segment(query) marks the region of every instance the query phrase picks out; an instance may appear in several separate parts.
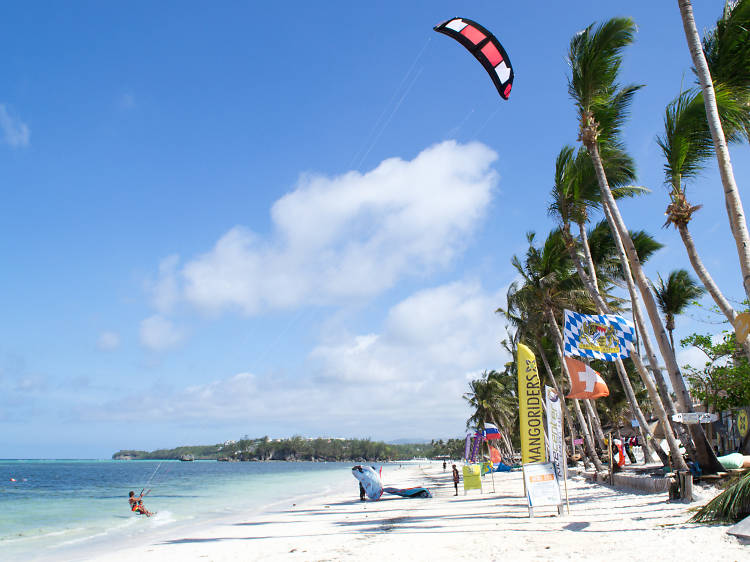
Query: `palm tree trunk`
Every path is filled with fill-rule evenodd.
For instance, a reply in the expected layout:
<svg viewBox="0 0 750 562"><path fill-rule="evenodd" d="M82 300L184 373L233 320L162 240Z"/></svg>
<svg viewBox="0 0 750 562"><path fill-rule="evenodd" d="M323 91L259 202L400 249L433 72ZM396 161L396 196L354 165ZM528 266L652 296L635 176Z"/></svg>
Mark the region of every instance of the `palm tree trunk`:
<svg viewBox="0 0 750 562"><path fill-rule="evenodd" d="M604 468L596 452L593 439L586 424L586 421L580 408L579 401L574 399L573 402L575 413L582 431L588 456L592 461L597 471L603 471ZM565 363L563 351L563 340L552 311L548 308L546 313L549 323L552 327L552 332L555 338L556 346L561 363L569 382L572 387L572 379Z"/></svg>
<svg viewBox="0 0 750 562"><path fill-rule="evenodd" d="M684 412L694 411L688 389L677 364L674 352L671 347L655 301L631 238L608 185L598 148L597 140L588 143L586 147L591 157L597 176L603 204L609 211L607 217L614 237L618 233L626 254L620 256L624 268L629 261L634 279L638 286L657 339L660 351L665 362L679 405ZM708 442L700 424L693 424L688 427L695 445L696 459L705 473L713 473L723 470ZM681 457L673 455L673 462L677 464L684 463Z"/></svg>
<svg viewBox="0 0 750 562"><path fill-rule="evenodd" d="M737 315L736 312L714 281L702 261L693 240L687 224L679 223L677 228L687 252L691 265L702 283L713 299L715 303L733 327ZM750 343L747 338L744 342L740 342L745 352L746 356L750 359Z"/></svg>
<svg viewBox="0 0 750 562"><path fill-rule="evenodd" d="M568 245L570 256L576 266L577 271L592 298L595 302L600 314L609 314L610 310L608 305L601 296L596 279L596 270L588 243L585 225L579 223L579 230L581 234L581 240L587 263L588 275L584 272L572 247ZM647 463L651 458L651 448L649 444L649 438L653 438L637 400L623 363L621 359L617 359L616 368L630 406L639 424L639 429L643 443L644 457ZM648 379L648 374L639 357L636 366L642 379ZM668 463L667 456L660 447L655 451L664 464ZM652 400L659 400L657 395L651 396L651 392L648 393ZM631 355L636 355L634 350Z"/></svg>
<svg viewBox="0 0 750 562"><path fill-rule="evenodd" d="M579 229L579 233L583 248L589 275L590 275L593 282L598 292L598 282L596 270L592 255L590 249L585 223L582 222L578 224Z"/></svg>
<svg viewBox="0 0 750 562"><path fill-rule="evenodd" d="M602 429L600 420L596 412L595 408L590 399L583 399L584 409L590 421L590 426L597 442L602 450L606 450L606 439Z"/></svg>
<svg viewBox="0 0 750 562"><path fill-rule="evenodd" d="M571 438L571 445L575 434L573 421L566 403L565 395L561 390L555 378L552 370L546 357L540 338L536 337L535 339L537 351L542 360L546 373L559 397L563 413L563 417L568 427L569 434Z"/></svg>
<svg viewBox="0 0 750 562"><path fill-rule="evenodd" d="M658 363L658 359L653 349L651 341L646 331L639 303L631 304L637 329L641 336L641 340L652 372L656 383L656 387L649 376L642 378L649 389L649 395L658 393L659 400L651 399L657 418L663 427L671 428L665 433L673 458L674 454L671 441L675 436L682 442L691 458L697 458L691 437L683 424L672 422L672 417L677 411ZM639 373L641 368L645 374L646 370L639 355L633 353L632 357L636 364L640 364ZM679 450L676 442L674 450Z"/></svg>
<svg viewBox="0 0 750 562"><path fill-rule="evenodd" d="M712 137L723 187L728 218L737 249L746 294L750 299L750 241L743 207L735 180L729 153L716 102L714 88L693 15L691 0L678 0L684 30L693 63L702 89L708 124Z"/></svg>
<svg viewBox="0 0 750 562"><path fill-rule="evenodd" d="M651 461L653 451L648 440L653 440L653 436L650 431L647 421L640 407L637 402L633 388L622 360L618 359L616 362L616 370L621 380L622 385L628 398L629 403L635 404L635 408L632 408L635 418L638 423L638 428L643 443L644 459L645 464ZM663 463L667 465L668 461L667 456L659 446L655 451ZM660 401L654 387L654 393L656 400ZM633 351L630 355L636 355ZM663 407L659 403L659 407ZM642 366L645 372L645 367Z"/></svg>

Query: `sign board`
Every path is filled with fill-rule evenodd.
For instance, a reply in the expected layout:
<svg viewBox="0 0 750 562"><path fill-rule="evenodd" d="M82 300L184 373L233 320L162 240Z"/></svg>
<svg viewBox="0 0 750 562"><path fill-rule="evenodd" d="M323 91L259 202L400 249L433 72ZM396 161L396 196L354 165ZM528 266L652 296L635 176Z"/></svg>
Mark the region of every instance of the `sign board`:
<svg viewBox="0 0 750 562"><path fill-rule="evenodd" d="M747 435L748 431L748 416L746 410L740 410L736 418L737 428L739 432L741 437L743 438Z"/></svg>
<svg viewBox="0 0 750 562"><path fill-rule="evenodd" d="M717 414L713 413L692 412L690 413L677 413L672 415L672 420L679 423L689 424L710 423L718 420L719 418Z"/></svg>
<svg viewBox="0 0 750 562"><path fill-rule="evenodd" d="M734 323L735 330L736 332L737 342L741 344L745 341L750 333L750 313L744 312L736 316Z"/></svg>
<svg viewBox="0 0 750 562"><path fill-rule="evenodd" d="M573 440L573 445L574 445L578 446L583 445L584 441L583 438L578 438Z"/></svg>
<svg viewBox="0 0 750 562"><path fill-rule="evenodd" d="M559 486L554 467L552 463L533 463L523 465L523 472L528 505L530 516L533 516L533 509L537 507L548 506L554 506L558 507L558 513L562 513L562 500Z"/></svg>

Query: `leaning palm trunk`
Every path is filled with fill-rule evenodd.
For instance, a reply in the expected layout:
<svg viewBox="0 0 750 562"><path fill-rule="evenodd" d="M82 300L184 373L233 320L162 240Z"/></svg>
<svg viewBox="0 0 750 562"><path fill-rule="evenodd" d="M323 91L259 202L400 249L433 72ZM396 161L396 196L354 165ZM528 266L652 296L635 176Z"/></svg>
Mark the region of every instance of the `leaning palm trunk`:
<svg viewBox="0 0 750 562"><path fill-rule="evenodd" d="M606 450L606 441L599 417L591 400L587 399L583 399L582 401L584 405L584 410L588 417L592 431L601 450Z"/></svg>
<svg viewBox="0 0 750 562"><path fill-rule="evenodd" d="M701 86L708 124L711 134L723 187L728 218L737 249L746 295L750 298L750 241L743 207L735 180L726 140L719 116L713 84L693 15L691 0L678 0L685 34L697 76Z"/></svg>
<svg viewBox="0 0 750 562"><path fill-rule="evenodd" d="M571 239L566 245L579 276L596 305L598 313L610 314L610 308L599 292L595 268L588 243L585 227L581 222L579 226L584 255L587 262L588 276L581 265ZM618 359L616 363L616 369L630 406L639 424L639 432L643 441L644 459L650 462L652 450L649 444L649 440L652 436L642 411L638 403L633 389L622 360ZM635 366L639 371L640 378L648 378L648 374L639 359ZM667 456L659 446L656 451L660 459L664 464L668 464Z"/></svg>
<svg viewBox="0 0 750 562"><path fill-rule="evenodd" d="M594 126L590 120L582 134L582 138L591 157L596 173L604 206L609 210L607 216L613 236L620 236L626 255L620 255L623 266L629 261L634 279L638 286L657 339L658 346L663 357L680 407L685 412L694 412L692 402L685 382L681 374L667 334L665 330L647 279L639 260L633 242L625 225L608 184L598 148ZM723 470L708 442L701 425L695 424L688 426L695 446L696 455L695 459L706 473L713 473ZM673 462L677 464L684 463L679 455L673 455Z"/></svg>
<svg viewBox="0 0 750 562"><path fill-rule="evenodd" d="M587 425L579 404L579 401L574 399L573 404L577 419L582 431L588 456L592 461L597 471L602 471L604 468L596 452L593 439ZM550 309L547 309L546 314L554 335L557 351L564 371L572 387L572 379L565 363L563 352L563 340L556 322L554 315Z"/></svg>
<svg viewBox="0 0 750 562"><path fill-rule="evenodd" d="M542 345L540 338L535 338L537 351L542 360L546 372L556 392L560 398L560 402L563 413L563 417L568 427L568 431L571 438L571 444L575 434L573 421L566 403L565 397L558 384L551 369Z"/></svg>
<svg viewBox="0 0 750 562"><path fill-rule="evenodd" d="M736 312L714 281L702 261L697 251L687 224L681 222L676 224L677 228L687 252L691 265L702 283L726 318L733 326L737 315ZM742 344L746 355L750 360L750 344L747 339Z"/></svg>
<svg viewBox="0 0 750 562"><path fill-rule="evenodd" d="M672 423L672 414L677 412L662 373L649 336L644 324L640 306L640 302L635 287L629 263L626 258L623 243L617 232L612 229L614 220L608 206L603 204L603 210L612 231L613 238L623 267L623 276L626 282L631 300L631 306L636 326L639 332L656 384L651 379L640 355L635 352L631 353L631 357L642 380L648 391L653 410L663 429L670 453L680 469L687 469L679 450L679 445L675 438L675 432L693 459L697 457L691 437L682 425ZM660 459L665 465L669 463L661 446L655 442L655 450Z"/></svg>

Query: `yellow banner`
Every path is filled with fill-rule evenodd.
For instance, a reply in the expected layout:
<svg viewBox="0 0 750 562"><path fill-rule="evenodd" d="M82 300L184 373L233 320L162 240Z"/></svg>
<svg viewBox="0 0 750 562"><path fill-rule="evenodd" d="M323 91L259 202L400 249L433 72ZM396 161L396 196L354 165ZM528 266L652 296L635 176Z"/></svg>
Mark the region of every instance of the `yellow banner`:
<svg viewBox="0 0 750 562"><path fill-rule="evenodd" d="M472 489L482 489L480 473L480 464L474 464L472 465L465 465L462 467L463 477L463 486L465 491Z"/></svg>
<svg viewBox="0 0 750 562"><path fill-rule="evenodd" d="M518 387L522 457L522 464L542 462L546 462L546 451L544 439L543 423L542 390L537 368L535 357L529 348L523 344L519 344L517 361L518 369Z"/></svg>

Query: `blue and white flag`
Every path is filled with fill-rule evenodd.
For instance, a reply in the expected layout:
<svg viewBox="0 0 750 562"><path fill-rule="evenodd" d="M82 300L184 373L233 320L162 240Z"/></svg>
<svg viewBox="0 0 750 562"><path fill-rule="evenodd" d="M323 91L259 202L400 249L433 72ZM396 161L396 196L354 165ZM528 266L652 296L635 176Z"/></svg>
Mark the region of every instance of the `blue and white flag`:
<svg viewBox="0 0 750 562"><path fill-rule="evenodd" d="M565 309L563 334L564 346L564 355L569 356L577 356L608 361L614 361L618 358L624 358L629 357L635 338L635 329L633 324L622 316L614 315L591 315L581 314Z"/></svg>

